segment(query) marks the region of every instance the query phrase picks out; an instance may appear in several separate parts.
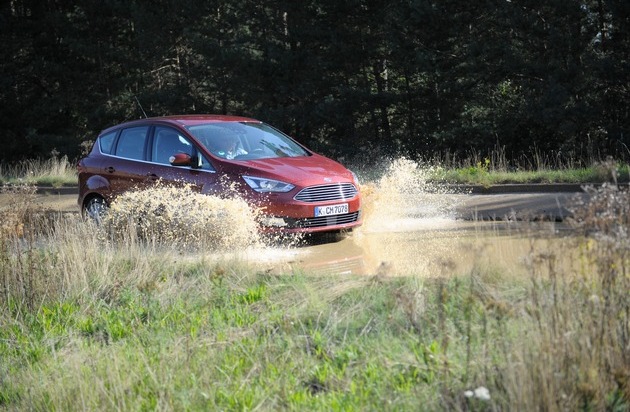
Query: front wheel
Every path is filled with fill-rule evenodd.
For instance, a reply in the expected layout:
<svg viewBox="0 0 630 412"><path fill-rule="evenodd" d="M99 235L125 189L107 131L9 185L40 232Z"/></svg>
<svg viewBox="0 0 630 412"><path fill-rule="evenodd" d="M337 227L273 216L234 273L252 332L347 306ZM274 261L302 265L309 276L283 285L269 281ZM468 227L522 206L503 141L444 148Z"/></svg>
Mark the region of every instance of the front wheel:
<svg viewBox="0 0 630 412"><path fill-rule="evenodd" d="M96 197L90 198L84 206L83 211L83 216L97 223L101 223L103 217L106 212L108 207L105 201L102 197Z"/></svg>

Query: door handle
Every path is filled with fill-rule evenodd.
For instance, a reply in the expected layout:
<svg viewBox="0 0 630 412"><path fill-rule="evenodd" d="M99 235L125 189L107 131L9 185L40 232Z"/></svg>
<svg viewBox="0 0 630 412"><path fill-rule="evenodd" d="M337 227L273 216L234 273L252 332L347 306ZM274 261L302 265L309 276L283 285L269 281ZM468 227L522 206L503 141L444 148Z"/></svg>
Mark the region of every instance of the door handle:
<svg viewBox="0 0 630 412"><path fill-rule="evenodd" d="M113 173L115 172L115 168L110 166L108 167L107 168L106 166L105 171L109 173Z"/></svg>

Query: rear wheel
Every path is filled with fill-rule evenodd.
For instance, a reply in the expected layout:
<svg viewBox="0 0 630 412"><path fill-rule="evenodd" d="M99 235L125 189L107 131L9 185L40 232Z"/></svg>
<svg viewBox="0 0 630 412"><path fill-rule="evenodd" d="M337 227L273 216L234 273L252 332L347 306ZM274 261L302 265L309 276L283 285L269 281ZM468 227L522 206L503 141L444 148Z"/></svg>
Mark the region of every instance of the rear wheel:
<svg viewBox="0 0 630 412"><path fill-rule="evenodd" d="M108 207L104 199L100 196L96 196L89 199L85 204L83 210L83 216L97 223L100 223Z"/></svg>

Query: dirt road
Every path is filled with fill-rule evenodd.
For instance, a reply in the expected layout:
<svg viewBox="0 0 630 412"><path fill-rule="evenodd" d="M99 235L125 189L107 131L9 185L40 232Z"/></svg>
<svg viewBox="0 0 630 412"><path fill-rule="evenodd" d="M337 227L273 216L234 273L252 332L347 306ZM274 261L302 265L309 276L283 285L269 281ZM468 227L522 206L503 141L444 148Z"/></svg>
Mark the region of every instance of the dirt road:
<svg viewBox="0 0 630 412"><path fill-rule="evenodd" d="M560 221L570 215L570 209L575 203L585 199L586 194L569 192L550 192L542 193L531 192L527 193L507 193L456 195L443 195L453 197L450 199L455 205L456 219L469 220L516 220L541 219ZM46 209L64 212L78 212L77 198L78 194L76 188L65 188L61 189L39 189L35 201L38 206ZM0 195L0 207L6 207L6 201Z"/></svg>
<svg viewBox="0 0 630 412"><path fill-rule="evenodd" d="M509 193L507 194L477 195L467 195L457 208L457 217L466 220L524 220L541 219L555 221L561 221L571 215L570 209L577 204L586 200L586 193Z"/></svg>

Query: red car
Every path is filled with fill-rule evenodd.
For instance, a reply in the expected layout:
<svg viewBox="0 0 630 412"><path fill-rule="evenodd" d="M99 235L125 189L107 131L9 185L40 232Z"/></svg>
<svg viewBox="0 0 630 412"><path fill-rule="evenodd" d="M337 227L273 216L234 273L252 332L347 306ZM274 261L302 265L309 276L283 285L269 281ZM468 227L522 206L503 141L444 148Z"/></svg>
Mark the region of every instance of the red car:
<svg viewBox="0 0 630 412"><path fill-rule="evenodd" d="M228 187L237 187L238 194L254 205L263 208L265 216L260 223L263 230L276 230L284 232L316 232L348 230L361 225L361 199L356 175L337 162L315 153L276 129L258 120L243 117L212 115L185 115L143 119L124 123L107 129L100 133L89 155L78 162L79 205L86 216L98 219L117 195L134 188L141 188L156 182L190 183L200 193L226 195L230 193Z"/></svg>

